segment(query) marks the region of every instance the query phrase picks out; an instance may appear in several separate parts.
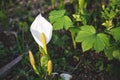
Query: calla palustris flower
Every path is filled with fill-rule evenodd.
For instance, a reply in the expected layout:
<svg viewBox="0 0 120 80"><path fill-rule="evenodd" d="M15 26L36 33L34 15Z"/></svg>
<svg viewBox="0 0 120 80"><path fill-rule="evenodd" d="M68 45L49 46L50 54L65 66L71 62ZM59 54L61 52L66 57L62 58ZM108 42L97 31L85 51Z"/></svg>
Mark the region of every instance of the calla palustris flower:
<svg viewBox="0 0 120 80"><path fill-rule="evenodd" d="M45 45L51 40L52 34L52 25L43 17L42 16L40 13L35 19L32 24L30 28L30 30L32 34L33 37L39 46L41 46L45 51L44 47L45 48L44 44ZM44 36L43 37L43 35L44 35ZM43 38L43 39L42 40L42 38ZM46 43L43 43L44 42Z"/></svg>

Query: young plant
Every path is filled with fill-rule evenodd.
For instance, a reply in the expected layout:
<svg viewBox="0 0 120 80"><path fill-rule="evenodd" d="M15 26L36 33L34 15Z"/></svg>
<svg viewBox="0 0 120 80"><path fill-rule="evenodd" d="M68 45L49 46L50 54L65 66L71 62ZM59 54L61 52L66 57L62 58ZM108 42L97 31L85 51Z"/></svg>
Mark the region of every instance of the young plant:
<svg viewBox="0 0 120 80"><path fill-rule="evenodd" d="M40 60L39 58L40 62L39 60L40 63L39 68L36 67L35 62L33 55L31 51L29 51L29 55L31 66L32 64L33 69L37 75L38 75L43 79L47 78L46 77L45 74L46 76L46 71L50 77L51 73L52 73L52 61L51 61L48 53L46 44L49 43L50 39L51 41L52 33L52 25L43 17L42 16L40 13L35 19L31 26L30 30L34 39L39 46L40 51L41 55L40 53Z"/></svg>
<svg viewBox="0 0 120 80"><path fill-rule="evenodd" d="M119 19L116 17L119 16L120 11L119 8L120 8L119 3L120 3L119 0L113 1L115 0L110 0L109 3L110 4L97 6L102 8L99 8L99 12L101 12L101 18L99 20L94 16L90 18L94 19L92 23L87 23L92 21L90 21L89 20L89 14L91 13L87 12L91 10L87 10L87 5L89 1L90 0L78 0L78 6L77 6L75 14L73 14L73 20L78 24L73 23L71 19L67 16L65 14L65 10L55 10L51 12L50 11L49 18L51 23L53 24L54 30L59 30L63 29L68 30L71 32L72 39L74 48L77 48L76 43L81 43L81 45L83 52L90 50L94 50L98 53L104 51L106 56L107 57L111 59L116 58L116 59L120 60L120 52L119 48L120 42L120 38L119 34L120 32L120 26ZM102 24L100 25L94 25L98 23L96 23L96 20L99 21L99 24ZM105 28L101 28L104 26L105 26ZM71 25L72 23L72 27ZM116 21L118 22L115 22Z"/></svg>

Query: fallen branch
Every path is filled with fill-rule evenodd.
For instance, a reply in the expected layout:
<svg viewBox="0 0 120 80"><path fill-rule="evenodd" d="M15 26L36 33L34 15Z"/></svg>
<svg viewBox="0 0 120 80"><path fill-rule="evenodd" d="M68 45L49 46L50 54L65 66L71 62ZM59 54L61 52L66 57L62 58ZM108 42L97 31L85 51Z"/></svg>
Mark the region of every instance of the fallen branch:
<svg viewBox="0 0 120 80"><path fill-rule="evenodd" d="M8 74L9 70L10 70L18 63L22 60L24 55L29 53L27 52L26 52L22 54L16 58L6 65L1 68L0 71L0 77L3 77Z"/></svg>

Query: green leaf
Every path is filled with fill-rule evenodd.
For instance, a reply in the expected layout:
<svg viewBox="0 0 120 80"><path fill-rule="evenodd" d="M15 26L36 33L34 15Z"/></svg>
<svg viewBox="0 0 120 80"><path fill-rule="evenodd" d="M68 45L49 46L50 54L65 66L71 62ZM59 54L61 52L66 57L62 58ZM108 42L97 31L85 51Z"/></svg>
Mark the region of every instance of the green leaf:
<svg viewBox="0 0 120 80"><path fill-rule="evenodd" d="M78 36L77 34L75 41L76 39L76 42L82 42L82 46L83 52L84 52L92 48L96 38L95 37L96 30L95 29L93 26L85 25L87 26L82 26L80 31L78 32Z"/></svg>
<svg viewBox="0 0 120 80"><path fill-rule="evenodd" d="M115 11L111 10L109 15L110 19L111 19L115 17L116 13Z"/></svg>
<svg viewBox="0 0 120 80"><path fill-rule="evenodd" d="M118 50L114 50L113 52L113 56L117 59L120 60L120 50L116 49Z"/></svg>
<svg viewBox="0 0 120 80"><path fill-rule="evenodd" d="M50 21L53 25L53 29L55 30L59 30L65 28L63 29L67 29L66 30L73 26L73 24L71 20L68 16L65 16L65 10L60 10L56 11L57 10L51 12L49 17Z"/></svg>
<svg viewBox="0 0 120 80"><path fill-rule="evenodd" d="M73 24L71 20L68 16L64 16L64 20L63 18L64 23L64 27L66 30L70 28L68 27L71 27Z"/></svg>
<svg viewBox="0 0 120 80"><path fill-rule="evenodd" d="M115 43L115 42L110 45L111 46L106 47L105 51L104 49L105 54L108 59L108 60L112 60L114 58L120 60L120 52L119 43Z"/></svg>
<svg viewBox="0 0 120 80"><path fill-rule="evenodd" d="M91 26L85 25L87 26L82 26L80 32L79 30L78 34L76 38L76 42L82 42L83 41L90 36L94 35L96 32L96 31L93 26Z"/></svg>
<svg viewBox="0 0 120 80"><path fill-rule="evenodd" d="M58 30L63 29L64 26L63 21L65 19L61 18L58 18L57 21L56 20L53 24L53 28L54 30Z"/></svg>
<svg viewBox="0 0 120 80"><path fill-rule="evenodd" d="M92 48L93 48L98 52L102 51L105 47L106 46L110 45L109 44L109 39L107 35L103 33L96 34L96 31L94 27L92 26L91 26L85 25L87 26L82 26L80 31L78 32L78 36L77 34L75 41L76 39L76 42L81 42L82 43L82 47L83 51L84 52Z"/></svg>
<svg viewBox="0 0 120 80"><path fill-rule="evenodd" d="M114 28L110 30L110 34L112 35L115 40L116 41L120 41L120 27L116 27L118 28Z"/></svg>
<svg viewBox="0 0 120 80"><path fill-rule="evenodd" d="M69 30L74 37L78 32L79 32L80 28L76 27L70 27Z"/></svg>
<svg viewBox="0 0 120 80"><path fill-rule="evenodd" d="M76 35L80 29L81 28L74 27L70 27L72 28L69 28L70 33L71 31L71 36L73 44L74 49L76 49L76 45L75 38Z"/></svg>
<svg viewBox="0 0 120 80"><path fill-rule="evenodd" d="M75 20L77 21L81 21L81 16L77 14L74 14L72 15Z"/></svg>
<svg viewBox="0 0 120 80"><path fill-rule="evenodd" d="M53 11L49 13L49 16L50 22L54 23L52 22L56 21L57 18L64 16L65 12L65 10L61 10L57 11L58 10L53 10Z"/></svg>
<svg viewBox="0 0 120 80"><path fill-rule="evenodd" d="M82 46L83 52L84 52L92 48L95 40L95 35L91 35L93 36L90 36L87 38L82 42Z"/></svg>
<svg viewBox="0 0 120 80"><path fill-rule="evenodd" d="M96 39L94 45L94 49L98 52L102 51L105 47L106 46L110 45L109 44L109 39L106 34L100 33L98 35L97 33Z"/></svg>
<svg viewBox="0 0 120 80"><path fill-rule="evenodd" d="M86 26L82 26L81 29L81 30L89 33L90 34L95 34L96 32L95 28L93 26L85 25Z"/></svg>
<svg viewBox="0 0 120 80"><path fill-rule="evenodd" d="M59 16L60 17L64 15L65 14L65 10L55 10L49 13L51 14L48 15L53 16Z"/></svg>
<svg viewBox="0 0 120 80"><path fill-rule="evenodd" d="M112 60L113 58L112 52L113 52L114 47L107 47L108 48L104 49L104 52L106 56L108 59L108 60Z"/></svg>
<svg viewBox="0 0 120 80"><path fill-rule="evenodd" d="M52 22L56 21L56 19L61 17L64 16L65 12L65 10L58 10L60 11L55 10L51 12L50 12L49 16L50 14L49 18L51 23L54 23Z"/></svg>

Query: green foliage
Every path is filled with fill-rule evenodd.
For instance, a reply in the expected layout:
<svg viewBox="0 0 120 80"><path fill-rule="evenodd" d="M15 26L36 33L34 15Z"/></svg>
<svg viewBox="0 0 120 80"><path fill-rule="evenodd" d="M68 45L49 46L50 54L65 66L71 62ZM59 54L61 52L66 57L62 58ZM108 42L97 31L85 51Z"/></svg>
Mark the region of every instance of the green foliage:
<svg viewBox="0 0 120 80"><path fill-rule="evenodd" d="M115 27L117 28L114 28L110 30L110 34L112 35L115 40L116 41L120 41L120 33L119 35L120 31L120 27Z"/></svg>
<svg viewBox="0 0 120 80"><path fill-rule="evenodd" d="M40 60L41 67L47 67L47 63L49 59L49 56L47 55L42 55L40 59Z"/></svg>
<svg viewBox="0 0 120 80"><path fill-rule="evenodd" d="M85 0L78 0L79 8L79 12L82 14L84 14L84 9L86 9L87 3L87 1Z"/></svg>
<svg viewBox="0 0 120 80"><path fill-rule="evenodd" d="M108 59L109 60L115 59L114 58L119 60L120 62L120 52L119 47L120 43L113 43L113 44L105 49L104 50L105 54Z"/></svg>
<svg viewBox="0 0 120 80"><path fill-rule="evenodd" d="M120 31L120 27L115 27L117 28L112 28L109 32L110 36L111 34L114 40L112 40L111 45L105 49L104 50L105 54L109 61L110 60L114 59L114 58L119 60L120 62L120 52L119 48L120 42L120 36L119 35Z"/></svg>
<svg viewBox="0 0 120 80"><path fill-rule="evenodd" d="M114 50L113 53L113 57L114 57L120 61L120 50Z"/></svg>
<svg viewBox="0 0 120 80"><path fill-rule="evenodd" d="M100 33L96 34L96 31L94 27L92 26L85 25L87 26L82 26L80 31L79 31L77 36L76 37L76 42L81 42L82 43L82 47L83 51L84 52L92 48L93 48L98 52L102 51L108 44L109 46L109 39L107 35L103 33Z"/></svg>
<svg viewBox="0 0 120 80"><path fill-rule="evenodd" d="M55 34L53 36L53 43L57 46L61 47L64 46L65 48L64 44L65 46L66 41L68 38L68 36L64 35L60 38L60 36Z"/></svg>
<svg viewBox="0 0 120 80"><path fill-rule="evenodd" d="M29 28L27 22L22 22L21 20L18 24L20 29L25 32L28 31Z"/></svg>
<svg viewBox="0 0 120 80"><path fill-rule="evenodd" d="M115 0L114 2L114 0L110 0L110 2L106 8L102 10L104 11L101 11L102 15L101 17L106 20L105 21L105 22L102 23L103 27L104 25L108 30L112 28L113 26L114 28L113 20L120 12L120 10L118 10L120 7L118 4L120 3L120 1L119 0Z"/></svg>
<svg viewBox="0 0 120 80"><path fill-rule="evenodd" d="M120 33L120 29L119 27L113 28L115 25L119 25L118 24L114 24L113 21L115 17L119 14L119 10L118 9L119 7L117 3L119 1L113 1L111 0L111 3L106 6L105 7L101 12L101 19L100 19L102 23L102 25L106 27L106 30L104 31L108 30L107 35L100 27L99 29L92 26L90 26L88 25L89 19L89 15L87 11L86 6L88 6L89 1L87 0L78 0L78 8L79 8L75 14L72 14L73 17L78 24L73 26L81 26L79 27L71 27L70 25L71 19L70 21L68 16L68 19L65 19L65 10L57 10L51 11L49 15L50 15L49 18L51 23L53 24L54 30L59 30L64 29L69 30L71 34L71 38L73 43L74 48L76 49L77 45L76 47L76 42L80 42L81 44L81 45L83 52L90 50L94 50L99 53L99 52L104 51L107 58L108 56L108 59L112 59L115 58L115 54L118 54L116 53L115 52L113 57L113 53L115 49L113 51L110 50L112 50L110 45L111 45L115 46L111 43L112 40L110 36L111 34L112 36L115 40L117 43L120 39L119 34ZM53 43L58 44L58 43L63 44L60 41L62 40L56 37L56 41ZM107 52L111 51L110 53ZM109 50L107 49L110 48ZM96 19L97 21L97 18ZM69 22L66 22L67 21ZM80 24L81 23L83 24ZM111 29L112 28L114 29ZM59 42L56 42L57 41Z"/></svg>
<svg viewBox="0 0 120 80"><path fill-rule="evenodd" d="M96 65L99 69L101 71L105 70L104 69L104 65L102 60L99 60L96 64Z"/></svg>
<svg viewBox="0 0 120 80"><path fill-rule="evenodd" d="M104 50L105 56L109 59L107 60L112 60L114 58L112 54L113 50L114 52L114 47L109 47Z"/></svg>
<svg viewBox="0 0 120 80"><path fill-rule="evenodd" d="M51 57L53 61L54 68L54 72L60 72L62 71L71 72L75 78L80 69L80 75L86 75L89 80L89 74L91 78L92 77L89 73L89 72L94 71L98 73L99 77L105 73L108 72L113 74L114 69L119 77L119 67L116 68L114 64L118 61L117 65L118 63L119 65L120 57L120 34L119 36L120 30L120 0L96 0L92 1L88 0L71 0L72 2L65 4L67 3L63 1L71 1L69 0L51 0L51 3L47 2L43 3L46 4L42 7L46 7L43 12L47 13L49 12L48 8L48 4L52 4L52 9L56 9L58 10L54 10L49 13L49 19L53 26L54 32L53 30L52 40L49 45L50 57L48 55L44 54L44 50L40 48L38 53L35 57L36 62L36 66L41 75L37 76L33 74L32 70L28 70L26 66L24 65L28 64L28 58L25 57L22 63L25 67L25 69L21 68L25 72L21 72L21 74L23 74L28 78L25 80L46 80L48 76L46 73L47 71L47 63L50 58ZM0 30L4 30L6 33L8 29L9 30L7 34L7 35L11 37L11 33L10 35L9 32L15 32L15 35L16 39L11 41L15 44L11 47L7 46L9 50L3 49L7 47L3 44L0 44L0 58L5 59L2 57L6 56L6 52L14 53L18 53L18 52L22 53L29 48L25 46L27 45L30 49L34 49L35 52L37 47L33 47L34 44L31 37L27 37L29 36L29 27L33 20L33 16L37 15L31 13L35 11L33 9L34 7L36 13L39 7L39 2L42 6L41 2L43 1L37 1L38 3L31 2L35 0L32 0L24 2L23 1L22 5L20 0L14 3L13 4L13 0L9 0L8 2L6 1L1 1L1 3L0 8L1 6L0 15ZM17 48L17 52L14 52L13 46L15 46L15 50ZM62 79L57 79L47 79L50 80L63 80ZM58 4L56 8L56 2L60 3L60 5L59 6ZM17 78L15 79L19 79L19 74L17 74ZM88 75L86 74L87 70L89 70ZM81 77L81 79L85 80L85 76L83 79L82 76ZM97 79L91 79L90 77L90 80L99 80ZM31 6L32 4L32 9L33 11L31 11ZM72 7L74 9L72 9L68 7ZM96 70L96 66L97 68L99 70ZM28 71L28 73L24 73ZM110 79L106 79L104 80L108 80ZM11 14L9 13L14 12ZM95 54L98 53L100 54ZM108 60L105 59L107 58ZM85 69L85 74L84 72ZM105 76L108 77L110 76Z"/></svg>
<svg viewBox="0 0 120 80"><path fill-rule="evenodd" d="M74 48L76 48L76 44L75 39L76 35L80 29L76 27L77 28L71 27L69 30L71 33L72 40Z"/></svg>
<svg viewBox="0 0 120 80"><path fill-rule="evenodd" d="M72 27L72 23L73 24L71 20L68 16L65 15L65 10L57 10L59 11L55 10L51 12L50 12L49 16L50 14L49 18L51 23L53 24L53 28L54 30L58 30L63 29L63 28L67 30L71 27Z"/></svg>
<svg viewBox="0 0 120 80"><path fill-rule="evenodd" d="M115 17L116 13L114 10L115 9L111 9L107 8L103 11L105 12L102 12L102 17L106 19L113 19Z"/></svg>
<svg viewBox="0 0 120 80"><path fill-rule="evenodd" d="M103 33L99 33L98 35L97 33L96 40L94 45L94 49L99 52L100 51L101 51L105 49L105 47L109 45L109 39L107 35Z"/></svg>
<svg viewBox="0 0 120 80"><path fill-rule="evenodd" d="M6 18L5 13L4 15L3 11L0 11L0 20Z"/></svg>

